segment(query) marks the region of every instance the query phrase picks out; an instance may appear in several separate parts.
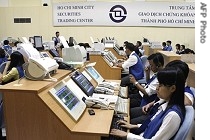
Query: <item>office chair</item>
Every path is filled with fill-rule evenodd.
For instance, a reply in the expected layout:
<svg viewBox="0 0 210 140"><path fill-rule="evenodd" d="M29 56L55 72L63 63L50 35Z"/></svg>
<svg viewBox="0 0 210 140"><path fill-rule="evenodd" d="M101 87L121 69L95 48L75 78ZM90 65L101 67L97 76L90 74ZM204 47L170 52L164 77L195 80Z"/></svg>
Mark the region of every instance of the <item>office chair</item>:
<svg viewBox="0 0 210 140"><path fill-rule="evenodd" d="M145 64L146 66L148 56L146 55L142 55L144 56L141 56L142 63L143 65L143 69L145 69ZM147 83L146 78L146 73L144 71L144 77L142 79L138 80L138 83L141 84L146 84Z"/></svg>
<svg viewBox="0 0 210 140"><path fill-rule="evenodd" d="M191 87L190 88L190 89L192 92L194 96L194 103L193 106L195 110L195 88Z"/></svg>
<svg viewBox="0 0 210 140"><path fill-rule="evenodd" d="M185 106L186 110L185 118L177 133L174 138L174 140L186 140L188 136L194 128L192 127L194 126L195 112L194 108L191 106ZM191 138L192 140L192 135Z"/></svg>
<svg viewBox="0 0 210 140"><path fill-rule="evenodd" d="M7 62L3 62L0 66L0 73L3 75L5 75L7 72L8 67L10 63L10 61L5 61Z"/></svg>

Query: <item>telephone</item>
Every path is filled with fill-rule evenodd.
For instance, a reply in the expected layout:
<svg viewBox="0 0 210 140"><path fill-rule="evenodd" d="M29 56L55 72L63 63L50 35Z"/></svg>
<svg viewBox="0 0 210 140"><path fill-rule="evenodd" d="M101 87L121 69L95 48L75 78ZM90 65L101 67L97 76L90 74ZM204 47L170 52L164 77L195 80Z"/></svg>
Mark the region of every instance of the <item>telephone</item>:
<svg viewBox="0 0 210 140"><path fill-rule="evenodd" d="M109 107L110 102L104 99L97 98L91 97L87 97L85 101L85 102L87 106L87 107L98 108L104 109L108 109Z"/></svg>
<svg viewBox="0 0 210 140"><path fill-rule="evenodd" d="M117 90L119 88L119 84L120 83L112 82L105 81L100 83L99 82L98 87L105 87L113 90Z"/></svg>
<svg viewBox="0 0 210 140"><path fill-rule="evenodd" d="M110 89L106 87L101 87L97 86L95 89L96 94L97 93L101 93L104 94L113 95L114 94L114 90Z"/></svg>
<svg viewBox="0 0 210 140"><path fill-rule="evenodd" d="M56 81L56 79L51 77L50 74L51 73L55 73L58 68L58 66L57 62L53 59L49 57L39 58L34 58L31 57L28 59L28 63L25 63L23 66L24 71L25 69L25 74L26 78L33 80L42 80L48 76L47 78L52 78L50 79Z"/></svg>

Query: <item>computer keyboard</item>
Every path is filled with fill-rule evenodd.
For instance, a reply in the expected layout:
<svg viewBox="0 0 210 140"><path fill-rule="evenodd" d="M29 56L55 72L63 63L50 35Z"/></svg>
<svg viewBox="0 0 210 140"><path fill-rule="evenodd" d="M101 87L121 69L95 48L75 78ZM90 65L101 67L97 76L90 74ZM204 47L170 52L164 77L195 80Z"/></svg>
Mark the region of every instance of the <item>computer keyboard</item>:
<svg viewBox="0 0 210 140"><path fill-rule="evenodd" d="M119 96L115 106L115 111L117 114L121 114L125 116L128 116L128 99L124 99L120 97Z"/></svg>
<svg viewBox="0 0 210 140"><path fill-rule="evenodd" d="M119 96L123 98L127 98L128 96L127 97L128 93L128 87L121 87L120 85Z"/></svg>
<svg viewBox="0 0 210 140"><path fill-rule="evenodd" d="M110 130L111 132L111 129L120 129L118 130L126 131L127 133L127 129L123 127L120 126L117 122L120 120L124 120L124 116L120 115L114 115L112 121ZM102 137L101 140L123 140L123 138L118 137L111 135L108 136L110 137Z"/></svg>

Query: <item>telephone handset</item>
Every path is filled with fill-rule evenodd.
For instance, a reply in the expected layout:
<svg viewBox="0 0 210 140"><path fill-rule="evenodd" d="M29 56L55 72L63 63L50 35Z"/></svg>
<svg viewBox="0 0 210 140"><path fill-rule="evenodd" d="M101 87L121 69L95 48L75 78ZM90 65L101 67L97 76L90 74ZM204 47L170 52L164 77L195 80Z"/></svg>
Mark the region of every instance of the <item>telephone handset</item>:
<svg viewBox="0 0 210 140"><path fill-rule="evenodd" d="M87 107L98 108L104 109L108 109L110 102L104 99L97 98L91 97L87 97L89 98L86 98L85 102L87 106Z"/></svg>

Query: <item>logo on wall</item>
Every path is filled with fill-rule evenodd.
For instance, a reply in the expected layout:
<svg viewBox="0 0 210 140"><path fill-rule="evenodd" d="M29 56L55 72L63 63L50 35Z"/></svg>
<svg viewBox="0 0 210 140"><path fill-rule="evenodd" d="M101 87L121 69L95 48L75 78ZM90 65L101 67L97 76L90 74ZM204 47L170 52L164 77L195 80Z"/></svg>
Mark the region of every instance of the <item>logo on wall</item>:
<svg viewBox="0 0 210 140"><path fill-rule="evenodd" d="M110 9L110 11L109 16L113 22L119 23L124 21L126 18L127 12L125 8L121 5L116 5L114 6Z"/></svg>

